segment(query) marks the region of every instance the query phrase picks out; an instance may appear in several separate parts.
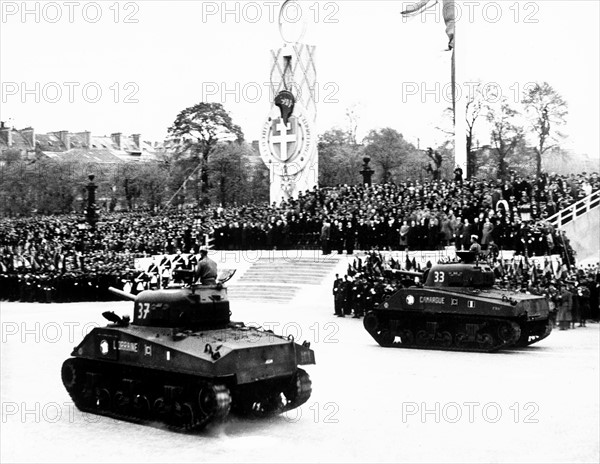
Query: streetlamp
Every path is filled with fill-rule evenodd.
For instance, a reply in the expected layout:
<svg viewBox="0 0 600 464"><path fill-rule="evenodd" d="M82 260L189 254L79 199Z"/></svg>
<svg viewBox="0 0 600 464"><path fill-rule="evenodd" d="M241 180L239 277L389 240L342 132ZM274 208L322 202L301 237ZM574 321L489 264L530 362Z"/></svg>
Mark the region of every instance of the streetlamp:
<svg viewBox="0 0 600 464"><path fill-rule="evenodd" d="M369 166L370 158L368 157L364 157L363 160L364 163L360 172L363 178L363 184L365 184L369 186L371 186L372 181L371 180L372 175L375 171Z"/></svg>
<svg viewBox="0 0 600 464"><path fill-rule="evenodd" d="M94 175L89 175L88 177L90 181L86 187L88 193L86 214L86 218L92 229L95 230L96 223L98 219L98 215L96 210L96 206L95 193L97 186L93 181L95 177Z"/></svg>

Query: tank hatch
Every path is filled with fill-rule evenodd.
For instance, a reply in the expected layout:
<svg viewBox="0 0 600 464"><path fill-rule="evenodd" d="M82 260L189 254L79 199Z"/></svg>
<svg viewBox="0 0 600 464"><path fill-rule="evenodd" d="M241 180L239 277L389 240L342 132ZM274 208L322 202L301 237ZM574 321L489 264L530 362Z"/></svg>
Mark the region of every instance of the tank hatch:
<svg viewBox="0 0 600 464"><path fill-rule="evenodd" d="M441 264L435 265L428 271L426 271L425 282L426 287L480 287L488 288L493 286L495 281L494 273L490 266L486 263L478 264L453 263L451 264Z"/></svg>
<svg viewBox="0 0 600 464"><path fill-rule="evenodd" d="M214 328L226 325L230 322L230 309L226 289L219 285L203 286L190 289L169 289L154 291L143 291L135 297L133 324L140 326L188 328L190 329L209 328Z"/></svg>

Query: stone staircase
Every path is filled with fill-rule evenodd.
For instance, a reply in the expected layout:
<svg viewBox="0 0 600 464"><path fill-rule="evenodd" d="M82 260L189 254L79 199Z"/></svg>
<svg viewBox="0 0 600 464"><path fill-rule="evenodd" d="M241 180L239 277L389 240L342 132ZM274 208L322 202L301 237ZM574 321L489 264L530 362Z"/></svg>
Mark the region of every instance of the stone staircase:
<svg viewBox="0 0 600 464"><path fill-rule="evenodd" d="M340 263L341 257L331 256L323 257L314 256L310 257L297 257L293 258L279 257L260 258L249 267L240 278L227 287L231 300L266 301L284 304L292 301L301 290L315 286L317 287L333 279L336 269Z"/></svg>
<svg viewBox="0 0 600 464"><path fill-rule="evenodd" d="M557 228L565 231L576 254L576 260L579 265L594 264L600 260L600 190L595 192L552 216L547 220Z"/></svg>

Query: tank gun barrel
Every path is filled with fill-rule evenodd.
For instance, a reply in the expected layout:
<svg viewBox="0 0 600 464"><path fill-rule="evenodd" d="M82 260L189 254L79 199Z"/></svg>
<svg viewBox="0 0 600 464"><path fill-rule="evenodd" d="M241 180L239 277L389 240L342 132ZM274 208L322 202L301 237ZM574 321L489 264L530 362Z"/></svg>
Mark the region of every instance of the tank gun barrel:
<svg viewBox="0 0 600 464"><path fill-rule="evenodd" d="M421 278L424 276L424 272L413 271L409 271L393 269L392 272L395 275L399 275L407 277L417 277Z"/></svg>
<svg viewBox="0 0 600 464"><path fill-rule="evenodd" d="M137 298L133 295L122 290L113 287L109 287L108 290L114 294L126 299L133 301Z"/></svg>

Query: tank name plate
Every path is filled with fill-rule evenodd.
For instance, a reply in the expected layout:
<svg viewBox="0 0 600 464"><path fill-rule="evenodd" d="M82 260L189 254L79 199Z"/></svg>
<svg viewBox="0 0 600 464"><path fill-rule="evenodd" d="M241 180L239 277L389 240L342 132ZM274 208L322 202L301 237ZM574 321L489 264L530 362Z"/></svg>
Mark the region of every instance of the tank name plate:
<svg viewBox="0 0 600 464"><path fill-rule="evenodd" d="M419 300L421 302L420 303L441 304L445 304L445 297L439 297L425 296L421 296Z"/></svg>
<svg viewBox="0 0 600 464"><path fill-rule="evenodd" d="M129 342L120 340L118 343L119 350L122 351L127 351L137 353L138 351L138 343L133 342Z"/></svg>

